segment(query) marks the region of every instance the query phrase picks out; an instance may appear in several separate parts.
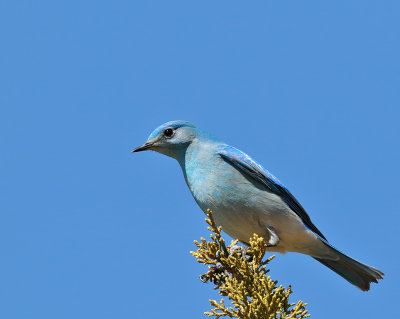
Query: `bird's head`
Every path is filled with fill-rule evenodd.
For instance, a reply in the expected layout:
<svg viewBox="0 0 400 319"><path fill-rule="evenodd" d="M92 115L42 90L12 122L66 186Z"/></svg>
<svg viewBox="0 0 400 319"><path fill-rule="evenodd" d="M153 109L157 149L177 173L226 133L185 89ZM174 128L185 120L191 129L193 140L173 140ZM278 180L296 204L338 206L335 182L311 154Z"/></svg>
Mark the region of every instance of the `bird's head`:
<svg viewBox="0 0 400 319"><path fill-rule="evenodd" d="M186 121L176 120L178 121L172 121L161 125L152 132L144 144L134 149L132 152L138 152L148 150L152 150L177 159L184 153L189 145L197 136L198 130L194 125Z"/></svg>

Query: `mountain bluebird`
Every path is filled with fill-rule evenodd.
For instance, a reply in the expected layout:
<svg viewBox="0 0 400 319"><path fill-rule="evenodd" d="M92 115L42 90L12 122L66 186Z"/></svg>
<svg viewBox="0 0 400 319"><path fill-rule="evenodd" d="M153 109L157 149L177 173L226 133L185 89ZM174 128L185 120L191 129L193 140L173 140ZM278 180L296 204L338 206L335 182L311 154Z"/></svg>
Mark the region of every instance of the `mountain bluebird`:
<svg viewBox="0 0 400 319"><path fill-rule="evenodd" d="M267 250L281 253L290 252L296 252L308 255L331 269L351 283L364 291L369 290L371 282L377 282L384 274L380 270L357 261L342 253L330 245L325 237L312 222L309 216L301 205L283 184L263 167L241 151L211 136L187 121L172 121L162 125L153 131L145 144L133 150L133 152L148 150L153 150L176 159L180 164L187 184L196 202L204 212L211 208L216 223L229 235L247 245L254 233L265 238L267 242Z"/></svg>

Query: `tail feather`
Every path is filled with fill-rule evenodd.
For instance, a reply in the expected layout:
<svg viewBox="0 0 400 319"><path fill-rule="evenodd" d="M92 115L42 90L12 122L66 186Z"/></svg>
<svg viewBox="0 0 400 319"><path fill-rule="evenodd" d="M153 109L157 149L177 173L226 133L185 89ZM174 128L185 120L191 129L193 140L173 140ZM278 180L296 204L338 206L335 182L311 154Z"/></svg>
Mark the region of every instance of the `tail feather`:
<svg viewBox="0 0 400 319"><path fill-rule="evenodd" d="M370 283L373 282L377 283L379 279L383 279L384 273L376 268L370 266L362 263L344 254L332 247L328 244L330 248L331 248L335 251L339 258L338 260L333 260L317 258L314 257L315 259L323 264L363 291L368 291L370 288Z"/></svg>

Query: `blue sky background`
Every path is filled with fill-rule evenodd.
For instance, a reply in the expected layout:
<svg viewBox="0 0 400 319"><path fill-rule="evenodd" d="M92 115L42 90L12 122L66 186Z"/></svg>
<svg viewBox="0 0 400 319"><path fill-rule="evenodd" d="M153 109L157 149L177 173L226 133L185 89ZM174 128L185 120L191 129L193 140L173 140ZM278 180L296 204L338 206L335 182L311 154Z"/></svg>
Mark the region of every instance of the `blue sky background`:
<svg viewBox="0 0 400 319"><path fill-rule="evenodd" d="M368 293L363 293L311 258L297 254L278 255L271 265L271 276L284 285L292 284L294 290L293 301L304 299L313 318L366 318L393 317L399 297L399 170L400 6L398 1L336 1L332 3L317 1L113 1L1 1L0 6L0 130L1 134L0 317L9 319L152 318L200 318L209 307L208 298L218 298L211 286L202 284L197 276L206 270L188 253L194 249L193 240L208 235L203 214L192 199L177 163L171 159L152 152L131 155L130 150L142 143L156 126L170 120L183 119L188 120L248 153L282 180L308 211L314 222L334 245L355 258L381 269L388 275Z"/></svg>

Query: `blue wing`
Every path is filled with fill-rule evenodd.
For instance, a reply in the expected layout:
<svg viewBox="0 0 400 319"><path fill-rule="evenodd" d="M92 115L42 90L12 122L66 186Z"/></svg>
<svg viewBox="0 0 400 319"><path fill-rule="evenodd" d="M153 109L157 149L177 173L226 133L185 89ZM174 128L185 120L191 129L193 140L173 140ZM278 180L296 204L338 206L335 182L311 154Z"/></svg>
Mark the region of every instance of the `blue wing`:
<svg viewBox="0 0 400 319"><path fill-rule="evenodd" d="M259 164L251 159L248 155L233 147L229 146L222 146L218 152L221 157L230 164L239 170L248 177L252 178L266 187L268 191L272 192L280 197L301 219L308 228L321 237L326 240L324 236L312 222L309 216L301 205L289 191L278 179Z"/></svg>

